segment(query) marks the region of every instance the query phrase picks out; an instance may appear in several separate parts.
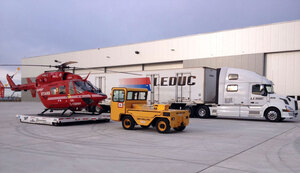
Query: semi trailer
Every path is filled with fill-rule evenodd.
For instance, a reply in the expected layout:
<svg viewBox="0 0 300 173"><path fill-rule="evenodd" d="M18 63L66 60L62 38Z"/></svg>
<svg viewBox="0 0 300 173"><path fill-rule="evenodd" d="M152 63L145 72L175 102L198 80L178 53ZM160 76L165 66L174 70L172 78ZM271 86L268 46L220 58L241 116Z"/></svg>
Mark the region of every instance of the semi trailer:
<svg viewBox="0 0 300 173"><path fill-rule="evenodd" d="M102 89L104 93L110 92L111 88L116 87L147 88L149 91L149 97L148 102L151 104L169 104L172 109L189 109L191 117L207 118L213 116L246 117L255 117L253 118L263 117L270 121L281 121L285 119L291 119L296 117L298 113L298 105L295 99L279 95L274 92L273 86L273 82L262 76L254 72L242 69L232 68L220 68L216 69L204 67L198 68L185 68L154 71L147 71L120 73L114 73L94 74L90 76L91 81L95 81L95 85ZM102 103L103 108L109 107L110 103Z"/></svg>

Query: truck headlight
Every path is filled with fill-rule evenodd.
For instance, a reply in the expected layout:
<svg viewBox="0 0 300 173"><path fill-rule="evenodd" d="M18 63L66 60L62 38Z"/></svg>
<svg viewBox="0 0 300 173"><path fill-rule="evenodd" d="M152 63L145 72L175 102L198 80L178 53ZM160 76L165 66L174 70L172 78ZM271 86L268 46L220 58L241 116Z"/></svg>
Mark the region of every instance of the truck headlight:
<svg viewBox="0 0 300 173"><path fill-rule="evenodd" d="M283 112L293 112L293 109L289 106L285 106L285 109L283 109Z"/></svg>

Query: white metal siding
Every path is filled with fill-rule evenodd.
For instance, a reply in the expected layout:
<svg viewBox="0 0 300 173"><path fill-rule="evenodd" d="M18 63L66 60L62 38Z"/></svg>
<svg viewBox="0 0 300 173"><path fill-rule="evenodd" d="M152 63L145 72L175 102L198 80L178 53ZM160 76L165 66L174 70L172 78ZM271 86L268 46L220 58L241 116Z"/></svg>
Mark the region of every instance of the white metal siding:
<svg viewBox="0 0 300 173"><path fill-rule="evenodd" d="M285 95L300 96L300 51L294 51L296 52L279 53L267 54L266 69L266 77L274 82L274 88L276 93L283 95Z"/></svg>
<svg viewBox="0 0 300 173"><path fill-rule="evenodd" d="M57 59L64 62L72 60L79 62L75 66L84 67L97 67L120 66L138 64L143 64L178 61L192 59L203 58L249 54L295 50L300 50L300 20L295 21L245 28L226 31L188 36L150 42L127 45L114 47L95 49L51 55L28 58L22 60L22 64L50 64L55 65L54 60ZM23 67L22 72L22 77L34 77L43 71L42 69L29 67ZM139 51L139 54L135 54L135 51Z"/></svg>
<svg viewBox="0 0 300 173"><path fill-rule="evenodd" d="M144 69L145 71L150 70L155 70L170 69L183 68L183 63L181 62L174 62L172 63L166 63L150 64L146 64L144 67Z"/></svg>
<svg viewBox="0 0 300 173"><path fill-rule="evenodd" d="M259 54L242 55L234 56L223 57L209 58L204 58L192 60L186 60L182 63L184 68L197 67L205 67L218 68L225 67L240 68L256 72L257 73L263 75L264 54Z"/></svg>

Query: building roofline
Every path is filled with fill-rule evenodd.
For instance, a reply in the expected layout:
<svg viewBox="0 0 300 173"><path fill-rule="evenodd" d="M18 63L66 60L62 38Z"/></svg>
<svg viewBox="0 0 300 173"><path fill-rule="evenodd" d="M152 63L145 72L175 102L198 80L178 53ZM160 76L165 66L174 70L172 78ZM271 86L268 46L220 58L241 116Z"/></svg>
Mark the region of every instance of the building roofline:
<svg viewBox="0 0 300 173"><path fill-rule="evenodd" d="M154 42L166 41L167 40L178 39L188 37L189 37L212 34L216 33L225 32L239 30L254 28L266 26L276 25L283 24L298 22L300 22L300 19L296 19L296 20L285 21L273 23L266 24L260 25L250 26L238 28L224 30L218 31L201 33L175 37L171 38L167 38L158 40L146 41L144 42L132 43L120 45L110 46L109 47L95 48L80 50L65 52L58 53L52 54L39 55L39 56L26 57L22 58L22 60L25 59L37 58L47 56L52 56L64 54L71 53L86 51L88 51L106 49L120 47L130 46L134 45L143 44Z"/></svg>

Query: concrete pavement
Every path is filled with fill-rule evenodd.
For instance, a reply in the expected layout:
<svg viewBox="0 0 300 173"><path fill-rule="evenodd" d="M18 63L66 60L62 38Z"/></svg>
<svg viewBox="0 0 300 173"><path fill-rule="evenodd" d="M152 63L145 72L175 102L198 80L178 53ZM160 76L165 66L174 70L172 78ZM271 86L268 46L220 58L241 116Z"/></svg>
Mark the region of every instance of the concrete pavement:
<svg viewBox="0 0 300 173"><path fill-rule="evenodd" d="M223 118L209 119L191 119L190 125L182 132L173 131L168 134L158 134L154 128L144 129L137 126L135 130L124 130L120 122L96 123L78 125L61 126L57 127L53 126L19 123L15 116L21 113L37 113L42 111L41 103L25 102L20 103L0 103L0 172L40 172L50 173L57 172L135 172L139 173L144 172L199 172L203 173L220 172L234 172L238 173L249 172L300 172L300 122L299 118L278 123L271 123L264 120L252 120Z"/></svg>

